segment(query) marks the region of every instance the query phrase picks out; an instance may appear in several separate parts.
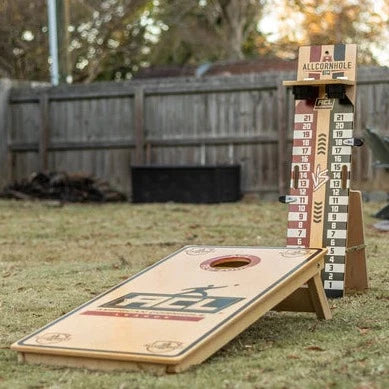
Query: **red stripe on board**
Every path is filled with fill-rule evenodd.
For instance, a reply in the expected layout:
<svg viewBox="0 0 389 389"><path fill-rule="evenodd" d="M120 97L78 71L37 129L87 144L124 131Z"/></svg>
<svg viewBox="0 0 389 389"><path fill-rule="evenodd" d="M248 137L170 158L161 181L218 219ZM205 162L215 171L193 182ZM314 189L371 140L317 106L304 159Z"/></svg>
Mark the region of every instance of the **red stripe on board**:
<svg viewBox="0 0 389 389"><path fill-rule="evenodd" d="M305 143L304 145L304 140L308 139L306 138L302 139L294 139L293 144L294 147L306 147Z"/></svg>
<svg viewBox="0 0 389 389"><path fill-rule="evenodd" d="M195 316L185 316L165 314L156 314L134 313L130 313L114 311L110 312L111 311L86 311L81 314L83 315L102 316L119 317L128 318L149 319L164 320L187 321L199 321L203 319L203 317Z"/></svg>
<svg viewBox="0 0 389 389"><path fill-rule="evenodd" d="M309 73L308 76L310 78L316 79L320 79L320 73Z"/></svg>
<svg viewBox="0 0 389 389"><path fill-rule="evenodd" d="M294 221L288 221L288 229L304 229L306 232L306 238L292 237L287 237L287 245L297 245L305 247L309 247L311 223L312 205L313 189L312 185L311 174L314 168L316 135L317 127L317 111L314 111L313 107L314 101L304 100L298 102L295 108L295 114L313 114L313 119L309 130L311 131L311 138L303 139L309 143L304 147L311 147L311 155L292 155L292 163L306 164L310 163L310 171L300 171L300 179L308 180L308 187L300 188L296 189L292 187L290 190L290 195L295 196L307 196L307 204L297 203L293 203L289 204L289 212L294 212L305 213L307 220L302 222ZM293 139L293 147L301 147L302 140L298 139ZM302 177L303 172L306 177Z"/></svg>
<svg viewBox="0 0 389 389"><path fill-rule="evenodd" d="M294 129L296 130L300 130L303 131L304 129L304 123L295 123L294 125Z"/></svg>
<svg viewBox="0 0 389 389"><path fill-rule="evenodd" d="M297 221L289 221L288 224L288 228L293 229L300 229L299 224L301 222ZM294 211L297 212L298 212L298 210ZM307 222L303 222L301 223L305 223Z"/></svg>
<svg viewBox="0 0 389 389"><path fill-rule="evenodd" d="M310 50L310 62L320 62L321 58L321 56L322 46L312 46Z"/></svg>
<svg viewBox="0 0 389 389"><path fill-rule="evenodd" d="M298 204L294 203L290 203L292 204L289 204L289 212L300 212L299 209L299 208ZM289 227L289 224L288 225Z"/></svg>

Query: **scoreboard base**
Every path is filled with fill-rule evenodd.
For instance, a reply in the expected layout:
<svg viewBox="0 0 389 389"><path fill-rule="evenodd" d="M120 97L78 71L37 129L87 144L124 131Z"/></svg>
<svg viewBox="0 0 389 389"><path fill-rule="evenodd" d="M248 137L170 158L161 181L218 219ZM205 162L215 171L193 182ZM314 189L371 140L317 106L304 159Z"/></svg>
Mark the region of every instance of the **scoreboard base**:
<svg viewBox="0 0 389 389"><path fill-rule="evenodd" d="M360 191L350 190L349 195L349 201L348 224L346 247L345 267L344 276L344 282L342 282L342 288L335 289L326 288L326 281L324 284L326 296L329 298L340 298L347 294L366 291L368 288L368 281L364 235L364 226L362 208L362 197Z"/></svg>
<svg viewBox="0 0 389 389"><path fill-rule="evenodd" d="M17 351L22 362L107 370L146 370L156 374L179 372L202 362L243 331L270 310L280 310L313 312L321 319L331 319L331 314L320 278L320 272L324 265L326 249L196 246L188 246L178 251L14 344L10 347Z"/></svg>
<svg viewBox="0 0 389 389"><path fill-rule="evenodd" d="M325 289L326 297L329 298L340 298L344 296L344 290L342 289Z"/></svg>

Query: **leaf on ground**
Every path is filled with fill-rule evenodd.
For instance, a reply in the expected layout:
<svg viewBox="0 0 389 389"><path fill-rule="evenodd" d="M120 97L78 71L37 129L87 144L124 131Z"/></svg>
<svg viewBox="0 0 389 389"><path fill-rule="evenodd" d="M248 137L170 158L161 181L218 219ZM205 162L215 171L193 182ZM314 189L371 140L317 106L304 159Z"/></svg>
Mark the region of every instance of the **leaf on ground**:
<svg viewBox="0 0 389 389"><path fill-rule="evenodd" d="M305 347L306 350L313 351L325 351L325 350L318 346L313 345L311 346Z"/></svg>
<svg viewBox="0 0 389 389"><path fill-rule="evenodd" d="M291 359L300 359L300 357L296 355L292 354L286 356L288 357L286 358Z"/></svg>
<svg viewBox="0 0 389 389"><path fill-rule="evenodd" d="M355 389L373 389L377 387L373 384L368 383L364 383L360 385L355 387Z"/></svg>
<svg viewBox="0 0 389 389"><path fill-rule="evenodd" d="M381 295L375 297L377 298L375 299L380 300L389 300L389 296Z"/></svg>
<svg viewBox="0 0 389 389"><path fill-rule="evenodd" d="M367 334L370 330L370 328L368 327L356 327L360 334L363 335Z"/></svg>

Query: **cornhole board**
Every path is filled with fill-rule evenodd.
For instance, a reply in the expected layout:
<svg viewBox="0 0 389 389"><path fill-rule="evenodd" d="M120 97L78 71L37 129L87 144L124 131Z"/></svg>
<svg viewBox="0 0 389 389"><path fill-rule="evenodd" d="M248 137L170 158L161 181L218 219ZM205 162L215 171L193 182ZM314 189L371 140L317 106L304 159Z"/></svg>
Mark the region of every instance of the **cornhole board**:
<svg viewBox="0 0 389 389"><path fill-rule="evenodd" d="M364 250L361 199L359 192L349 190L351 159L351 148L359 143L352 137L355 96L355 45L330 45L300 48L298 79L284 84L293 87L296 102L290 195L284 198L289 205L287 248L233 247L216 247L202 246L186 247L13 345L22 361L104 369L130 368L149 369L158 372L178 372L201 362L245 329L269 310L281 310L315 312L319 318L327 319L331 317L321 278L322 274L327 296L340 297L349 286L360 290L368 286Z"/></svg>
<svg viewBox="0 0 389 389"><path fill-rule="evenodd" d="M292 87L295 98L295 106L290 194L285 200L289 203L287 247L327 247L328 251L325 257L325 266L322 273L325 292L328 297L342 297L346 289L367 289L367 276L364 247L360 192L349 191L350 183L351 157L353 146L362 145L361 141L353 138L355 94L356 84L356 44L339 45L305 46L299 49L297 81L285 81L284 85ZM350 216L357 224L348 229Z"/></svg>
<svg viewBox="0 0 389 389"><path fill-rule="evenodd" d="M12 349L19 352L19 359L26 362L97 369L146 369L157 373L178 372L201 362L215 352L271 309L315 312L319 318L329 319L331 315L325 295L320 276L326 249L240 247L189 246L185 247L39 330L12 345ZM298 299L287 300L296 290L300 290Z"/></svg>

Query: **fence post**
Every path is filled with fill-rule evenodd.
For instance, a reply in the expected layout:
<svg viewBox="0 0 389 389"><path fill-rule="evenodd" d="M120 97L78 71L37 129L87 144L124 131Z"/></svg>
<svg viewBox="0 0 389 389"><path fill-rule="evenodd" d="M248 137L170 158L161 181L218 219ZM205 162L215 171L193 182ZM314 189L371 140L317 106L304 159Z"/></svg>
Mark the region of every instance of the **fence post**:
<svg viewBox="0 0 389 389"><path fill-rule="evenodd" d="M282 85L282 79L279 77L277 85L277 116L278 120L277 124L278 136L278 186L279 194L285 194L287 190L287 186L286 179L285 169L287 162L287 141L288 143L287 135L288 131L287 130L287 88Z"/></svg>
<svg viewBox="0 0 389 389"><path fill-rule="evenodd" d="M144 123L144 90L142 86L136 88L135 93L135 105L134 109L135 113L135 156L136 164L140 165L144 164L145 144Z"/></svg>
<svg viewBox="0 0 389 389"><path fill-rule="evenodd" d="M1 79L0 82L0 188L7 184L12 177L9 173L9 169L13 168L9 165L10 159L8 154L9 152L8 148L9 138L10 119L9 112L9 93L12 86L12 81L8 79Z"/></svg>
<svg viewBox="0 0 389 389"><path fill-rule="evenodd" d="M48 171L48 154L49 136L50 138L49 129L49 100L47 92L45 92L40 95L39 102L41 123L40 127L39 142L39 167L40 171Z"/></svg>

